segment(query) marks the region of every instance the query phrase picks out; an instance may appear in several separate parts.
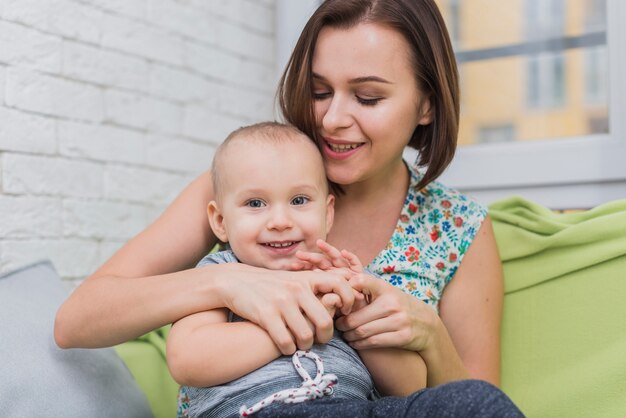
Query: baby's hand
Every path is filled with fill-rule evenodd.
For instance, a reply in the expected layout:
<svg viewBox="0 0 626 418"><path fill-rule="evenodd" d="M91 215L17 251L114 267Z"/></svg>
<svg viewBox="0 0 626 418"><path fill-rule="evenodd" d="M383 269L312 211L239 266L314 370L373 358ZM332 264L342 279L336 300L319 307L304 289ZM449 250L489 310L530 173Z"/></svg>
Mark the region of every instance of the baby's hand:
<svg viewBox="0 0 626 418"><path fill-rule="evenodd" d="M339 250L322 239L318 239L317 244L322 253L299 251L295 254L302 262L294 265L294 269L309 269L330 270L340 268L347 268L356 273L363 273L363 267L358 257L354 254L346 250Z"/></svg>
<svg viewBox="0 0 626 418"><path fill-rule="evenodd" d="M337 310L341 308L341 299L337 294L333 293L327 293L320 296L319 295L319 299L322 304L326 309L330 316L334 318Z"/></svg>

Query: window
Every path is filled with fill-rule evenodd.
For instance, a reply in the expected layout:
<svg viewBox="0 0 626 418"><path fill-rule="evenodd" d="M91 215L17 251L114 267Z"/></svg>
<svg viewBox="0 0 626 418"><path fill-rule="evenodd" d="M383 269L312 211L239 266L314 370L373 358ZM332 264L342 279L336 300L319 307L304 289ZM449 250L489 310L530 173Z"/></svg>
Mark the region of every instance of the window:
<svg viewBox="0 0 626 418"><path fill-rule="evenodd" d="M462 28L462 32L451 31L456 37L454 44L461 76L462 94L461 123L457 158L441 180L464 190L486 202L513 194L520 194L552 207L588 207L613 199L626 197L626 148L626 124L622 115L626 110L626 83L618 70L626 65L626 49L621 47L626 36L626 2L619 0L528 0L496 2L485 0L437 0L446 21Z"/></svg>
<svg viewBox="0 0 626 418"><path fill-rule="evenodd" d="M519 194L554 208L589 207L609 200L626 197L626 89L626 48L622 48L626 35L626 0L527 0L505 1L481 0L436 0L448 25L459 65L462 90L461 124L457 157L441 179L448 184L464 190L486 203L513 194ZM304 23L320 0L277 0L278 69L283 69L284 61L279 57L288 55L302 27L292 22ZM413 153L407 152L407 159L416 158Z"/></svg>
<svg viewBox="0 0 626 418"><path fill-rule="evenodd" d="M527 86L528 92L527 103L530 108L559 108L564 106L566 90L565 85L565 66L563 53L552 53L544 55L534 55L528 58L528 81Z"/></svg>
<svg viewBox="0 0 626 418"><path fill-rule="evenodd" d="M491 126L481 127L479 131L479 143L489 143L508 142L514 140L515 136L515 129L513 124L506 124L498 126Z"/></svg>

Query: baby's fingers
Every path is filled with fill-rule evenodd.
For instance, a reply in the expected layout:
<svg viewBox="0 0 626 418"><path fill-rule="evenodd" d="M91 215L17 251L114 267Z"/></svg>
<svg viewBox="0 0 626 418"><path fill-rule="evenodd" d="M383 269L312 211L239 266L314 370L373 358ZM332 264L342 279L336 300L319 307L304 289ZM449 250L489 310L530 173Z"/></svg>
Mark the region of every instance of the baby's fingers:
<svg viewBox="0 0 626 418"><path fill-rule="evenodd" d="M296 257L304 263L314 268L322 270L327 270L333 267L331 262L324 254L302 251L296 251Z"/></svg>
<svg viewBox="0 0 626 418"><path fill-rule="evenodd" d="M320 249L326 256L331 262L334 267L342 268L343 267L349 267L349 261L344 258L339 250L325 241L318 238L317 244Z"/></svg>
<svg viewBox="0 0 626 418"><path fill-rule="evenodd" d="M330 316L334 318L336 310L341 308L341 298L337 294L331 293L327 293L322 296L320 300L322 304L326 308Z"/></svg>
<svg viewBox="0 0 626 418"><path fill-rule="evenodd" d="M315 267L313 265L307 262L303 261L299 261L291 264L289 268L290 271L294 271L313 270Z"/></svg>
<svg viewBox="0 0 626 418"><path fill-rule="evenodd" d="M344 249L341 252L342 257L346 260L347 260L349 264L349 268L352 270L360 273L363 272L363 267L361 262L359 258L354 254Z"/></svg>

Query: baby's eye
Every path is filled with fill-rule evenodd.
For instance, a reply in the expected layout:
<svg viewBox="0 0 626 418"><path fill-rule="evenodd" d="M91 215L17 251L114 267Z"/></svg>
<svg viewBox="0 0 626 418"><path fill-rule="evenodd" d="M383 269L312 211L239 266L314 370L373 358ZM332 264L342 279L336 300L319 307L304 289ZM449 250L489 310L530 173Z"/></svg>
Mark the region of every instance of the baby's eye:
<svg viewBox="0 0 626 418"><path fill-rule="evenodd" d="M303 205L310 201L310 200L308 197L304 196L298 196L294 198L291 203L294 205Z"/></svg>
<svg viewBox="0 0 626 418"><path fill-rule="evenodd" d="M260 208L264 206L265 206L265 204L262 200L258 199L252 199L246 202L246 206L253 208Z"/></svg>

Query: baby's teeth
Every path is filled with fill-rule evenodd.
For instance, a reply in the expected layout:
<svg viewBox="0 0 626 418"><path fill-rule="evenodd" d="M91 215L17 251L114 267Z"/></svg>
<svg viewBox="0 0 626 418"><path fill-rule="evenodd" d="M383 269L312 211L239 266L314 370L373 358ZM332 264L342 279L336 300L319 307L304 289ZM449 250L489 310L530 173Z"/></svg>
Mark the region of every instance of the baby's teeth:
<svg viewBox="0 0 626 418"><path fill-rule="evenodd" d="M279 248L287 247L293 244L293 242L289 242L285 243L268 243L268 245L272 247Z"/></svg>

